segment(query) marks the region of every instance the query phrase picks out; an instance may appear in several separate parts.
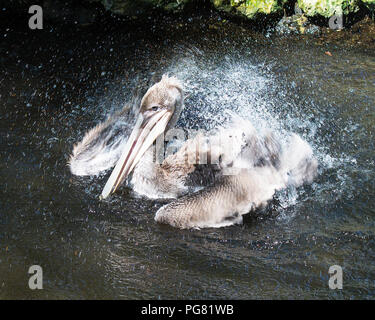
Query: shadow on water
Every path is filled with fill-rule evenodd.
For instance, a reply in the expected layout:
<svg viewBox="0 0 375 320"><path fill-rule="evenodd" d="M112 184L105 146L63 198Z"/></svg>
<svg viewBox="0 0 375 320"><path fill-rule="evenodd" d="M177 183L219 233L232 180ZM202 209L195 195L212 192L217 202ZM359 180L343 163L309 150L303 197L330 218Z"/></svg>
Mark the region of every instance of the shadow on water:
<svg viewBox="0 0 375 320"><path fill-rule="evenodd" d="M375 258L374 155L375 51L350 49L333 44L319 45L313 39L280 39L271 35L254 32L214 16L203 19L194 16L188 19L170 18L143 23L103 21L96 25L81 27L47 25L43 31L31 32L21 24L2 27L0 49L1 150L0 275L0 298L101 298L236 298L372 298L375 292L375 269L371 262ZM189 94L179 125L211 128L225 120L224 109L230 109L252 120L257 127L271 127L283 135L287 129L299 133L312 145L319 160L319 176L311 186L279 192L267 210L246 217L244 225L218 229L183 231L156 224L152 216L164 202L140 199L125 187L108 202L99 202L98 198L109 172L98 177L80 178L71 175L66 163L73 144L82 138L84 132L124 105L138 88L143 91L166 71L183 79ZM44 271L44 290L34 291L27 289L29 265L40 264ZM335 291L328 289L328 267L335 264L342 265L344 272L344 290Z"/></svg>

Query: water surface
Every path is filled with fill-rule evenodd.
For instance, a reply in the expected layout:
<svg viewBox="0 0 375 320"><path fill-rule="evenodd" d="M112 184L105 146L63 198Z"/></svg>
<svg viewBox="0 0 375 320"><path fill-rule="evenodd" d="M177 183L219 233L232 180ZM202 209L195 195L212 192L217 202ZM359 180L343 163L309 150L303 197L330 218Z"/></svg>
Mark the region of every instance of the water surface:
<svg viewBox="0 0 375 320"><path fill-rule="evenodd" d="M269 34L261 34L215 17L204 21L196 17L188 20L169 18L141 23L108 22L88 27L62 27L47 25L43 31L28 32L23 26L3 27L0 36L0 123L1 146L0 151L0 298L97 299L247 299L251 298L312 299L373 298L375 293L375 221L374 196L375 51L330 44L322 45L314 39L281 39ZM270 127L281 134L288 130L299 133L311 144L319 161L319 175L312 185L278 193L267 211L247 216L244 224L220 229L180 230L154 223L153 215L164 202L141 199L124 187L107 202L97 200L110 172L97 177L72 177L66 163L73 144L80 140L86 131L123 106L138 90L142 93L166 71L184 80L189 95L179 125L190 128L213 127L224 120L225 109L233 110L252 121L257 128ZM45 289L32 291L28 287L28 268L35 263L43 267ZM331 265L341 265L344 273L344 290L328 289L328 270Z"/></svg>

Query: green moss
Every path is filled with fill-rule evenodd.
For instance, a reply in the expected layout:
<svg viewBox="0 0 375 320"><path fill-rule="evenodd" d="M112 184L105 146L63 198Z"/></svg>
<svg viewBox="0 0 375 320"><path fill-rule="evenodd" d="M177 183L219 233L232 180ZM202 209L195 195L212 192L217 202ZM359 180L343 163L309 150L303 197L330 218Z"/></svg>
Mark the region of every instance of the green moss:
<svg viewBox="0 0 375 320"><path fill-rule="evenodd" d="M340 15L344 14L345 15L359 11L359 0L297 0L299 6L307 16L317 16L319 15L327 18L331 17L335 15Z"/></svg>
<svg viewBox="0 0 375 320"><path fill-rule="evenodd" d="M216 8L221 11L224 11L228 13L231 11L232 11L231 1L229 0L211 0L211 2L214 6Z"/></svg>
<svg viewBox="0 0 375 320"><path fill-rule="evenodd" d="M286 0L281 1L275 0L211 0L212 4L219 10L233 13L233 14L247 17L247 18L251 19L255 18L258 13L267 14L275 13L282 10L282 5L281 3Z"/></svg>
<svg viewBox="0 0 375 320"><path fill-rule="evenodd" d="M238 11L250 18L252 18L257 12L262 13L269 14L277 11L281 8L276 0L244 0L246 1L240 0L231 0L231 5L235 7Z"/></svg>

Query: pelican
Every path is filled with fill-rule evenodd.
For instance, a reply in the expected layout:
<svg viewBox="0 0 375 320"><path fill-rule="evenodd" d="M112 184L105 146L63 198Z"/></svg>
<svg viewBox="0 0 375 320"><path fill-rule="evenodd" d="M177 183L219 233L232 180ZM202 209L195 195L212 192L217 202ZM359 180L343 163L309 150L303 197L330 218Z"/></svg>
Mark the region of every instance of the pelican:
<svg viewBox="0 0 375 320"><path fill-rule="evenodd" d="M175 198L170 202L163 206L156 212L155 221L183 229L228 226L233 224L242 223L243 215L258 207L263 206L271 199L276 191L291 186L297 187L305 183L311 183L317 173L317 162L308 143L295 134L290 134L286 142L280 142L273 131L258 132L249 121L233 115L231 124L217 129L206 134L199 134L185 141L177 152L169 155L160 163L155 161L153 144L157 138L174 127L184 106L184 94L182 84L177 78L163 75L161 80L148 89L142 99L138 110L126 107L86 133L81 142L74 146L69 162L71 172L76 175L96 175L103 171L115 166L101 194L100 199L107 199L126 180L135 192L148 198ZM132 125L128 120L133 114L136 120Z"/></svg>

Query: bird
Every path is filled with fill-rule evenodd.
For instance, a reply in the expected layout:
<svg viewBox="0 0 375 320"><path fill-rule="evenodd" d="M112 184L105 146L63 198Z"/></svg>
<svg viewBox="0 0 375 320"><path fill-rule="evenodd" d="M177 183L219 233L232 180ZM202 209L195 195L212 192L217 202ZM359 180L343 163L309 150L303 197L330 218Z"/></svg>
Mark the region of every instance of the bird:
<svg viewBox="0 0 375 320"><path fill-rule="evenodd" d="M131 107L127 106L87 132L81 141L74 146L68 162L72 174L81 176L88 175L97 175L115 166L100 196L102 200L108 198L126 180L135 193L150 199L171 199L171 201L159 208L154 217L156 222L166 224L182 229L218 228L242 223L244 215L255 209L266 205L273 197L276 191L292 186L298 187L306 183L311 183L317 174L318 163L309 144L297 134L291 132L283 142L271 128L263 131L256 130L250 121L233 113L231 122L208 132L202 132L180 143L180 148L157 161L160 156L153 142L163 146L164 140L159 138L182 129L174 128L184 106L184 92L182 82L173 76L163 75L160 81L149 88L141 100L139 106Z"/></svg>

